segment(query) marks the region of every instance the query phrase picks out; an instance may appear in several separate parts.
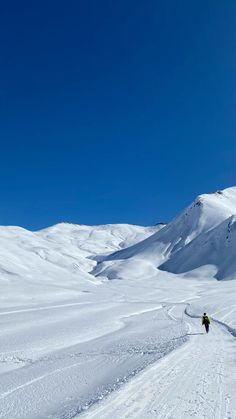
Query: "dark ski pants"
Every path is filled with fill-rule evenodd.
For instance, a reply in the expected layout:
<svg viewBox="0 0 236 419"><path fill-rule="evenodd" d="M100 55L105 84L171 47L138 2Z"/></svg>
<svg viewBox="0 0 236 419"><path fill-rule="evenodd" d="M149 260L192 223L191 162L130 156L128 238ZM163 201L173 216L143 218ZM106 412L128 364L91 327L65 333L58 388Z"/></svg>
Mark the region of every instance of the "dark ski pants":
<svg viewBox="0 0 236 419"><path fill-rule="evenodd" d="M205 324L206 333L210 332L209 331L209 325L210 324L206 323Z"/></svg>

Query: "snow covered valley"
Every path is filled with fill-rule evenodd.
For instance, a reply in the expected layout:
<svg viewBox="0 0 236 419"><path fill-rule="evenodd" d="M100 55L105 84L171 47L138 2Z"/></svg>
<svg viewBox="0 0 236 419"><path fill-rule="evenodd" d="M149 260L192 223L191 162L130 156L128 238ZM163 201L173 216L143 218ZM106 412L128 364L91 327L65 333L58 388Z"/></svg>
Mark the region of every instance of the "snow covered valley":
<svg viewBox="0 0 236 419"><path fill-rule="evenodd" d="M236 419L236 238L235 234L236 188L228 189L199 197L169 224L146 227L127 225L83 226L63 223L37 232L31 232L18 227L0 227L0 325L0 418L9 419L55 418L59 419L84 418L122 418L223 419ZM201 315L205 310L211 317L210 333L206 335L201 325Z"/></svg>

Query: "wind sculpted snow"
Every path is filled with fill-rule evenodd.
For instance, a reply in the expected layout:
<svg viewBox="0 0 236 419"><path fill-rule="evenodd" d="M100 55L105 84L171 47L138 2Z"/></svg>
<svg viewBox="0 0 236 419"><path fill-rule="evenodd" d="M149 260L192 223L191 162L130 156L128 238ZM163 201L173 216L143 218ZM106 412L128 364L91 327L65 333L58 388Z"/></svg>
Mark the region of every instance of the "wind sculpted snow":
<svg viewBox="0 0 236 419"><path fill-rule="evenodd" d="M160 267L160 268L174 273L182 273L207 265L212 265L215 270L215 277L219 279L229 279L236 278L236 266L234 262L234 249L236 244L236 240L234 232L234 216L236 213L236 186L211 194L199 196L190 206L185 209L171 222L150 237L126 249L118 251L106 257L101 264L97 266L94 273L103 276L104 270L108 278L112 269L114 277L114 264L110 261L142 260L149 271L151 263L155 268ZM127 263L121 262L117 264L122 267L123 272Z"/></svg>
<svg viewBox="0 0 236 419"><path fill-rule="evenodd" d="M55 300L63 300L79 295L83 292L88 292L101 282L89 273L95 267L97 262L93 259L101 254L106 254L134 243L150 235L161 227L160 226L146 227L127 225L85 226L63 223L37 232L32 232L19 227L0 227L0 279L1 291L0 298L1 306L32 304L41 301L46 303Z"/></svg>
<svg viewBox="0 0 236 419"><path fill-rule="evenodd" d="M234 419L236 410L236 365L235 361L236 311L235 295L236 285L235 240L236 187L200 197L166 226L143 227L127 225L85 226L64 223L36 232L31 232L18 227L0 227L0 234L0 324L0 419L71 419L76 417L87 418L132 418L213 419ZM201 314L206 311L211 317L210 334L206 336L201 325Z"/></svg>

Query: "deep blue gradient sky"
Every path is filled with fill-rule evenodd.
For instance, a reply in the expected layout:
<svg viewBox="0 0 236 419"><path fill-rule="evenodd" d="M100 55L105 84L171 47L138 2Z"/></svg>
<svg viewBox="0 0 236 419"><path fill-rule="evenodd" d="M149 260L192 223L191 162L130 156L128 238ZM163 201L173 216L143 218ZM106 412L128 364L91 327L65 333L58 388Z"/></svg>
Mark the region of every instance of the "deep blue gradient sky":
<svg viewBox="0 0 236 419"><path fill-rule="evenodd" d="M0 28L0 157L0 224L20 225L34 230L62 221L91 224L125 222L148 225L160 221L167 221L194 199L197 194L236 185L235 142L236 126L236 4L235 0L196 1L152 0L69 1L51 0L36 2L22 0L1 3Z"/></svg>

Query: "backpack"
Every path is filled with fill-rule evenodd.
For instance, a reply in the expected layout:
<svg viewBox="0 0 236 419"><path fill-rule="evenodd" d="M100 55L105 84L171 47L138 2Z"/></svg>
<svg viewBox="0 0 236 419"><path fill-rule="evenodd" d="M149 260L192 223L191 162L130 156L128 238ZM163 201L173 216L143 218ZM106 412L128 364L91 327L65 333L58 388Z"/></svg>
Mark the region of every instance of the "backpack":
<svg viewBox="0 0 236 419"><path fill-rule="evenodd" d="M210 324L210 320L208 316L203 316L202 319L202 324L208 324L209 325Z"/></svg>

